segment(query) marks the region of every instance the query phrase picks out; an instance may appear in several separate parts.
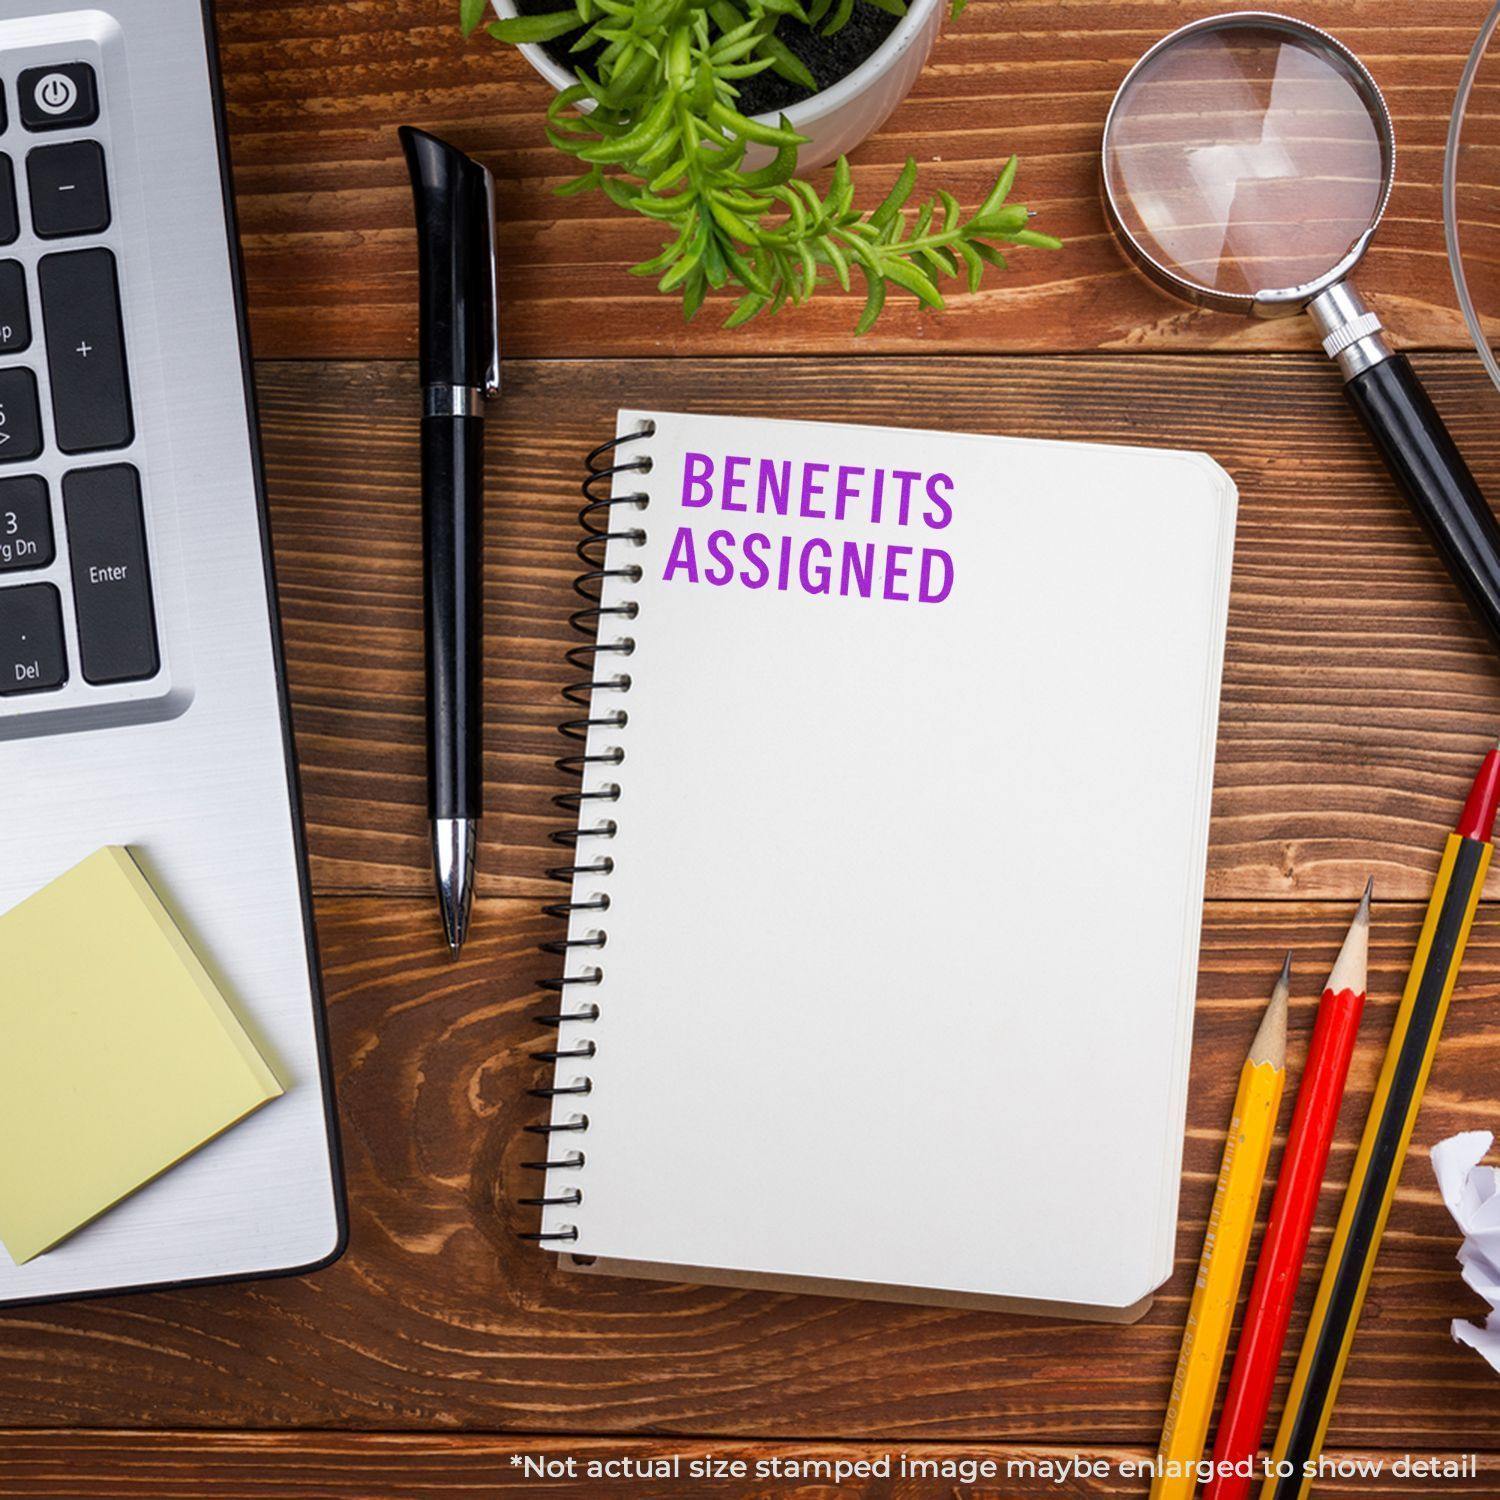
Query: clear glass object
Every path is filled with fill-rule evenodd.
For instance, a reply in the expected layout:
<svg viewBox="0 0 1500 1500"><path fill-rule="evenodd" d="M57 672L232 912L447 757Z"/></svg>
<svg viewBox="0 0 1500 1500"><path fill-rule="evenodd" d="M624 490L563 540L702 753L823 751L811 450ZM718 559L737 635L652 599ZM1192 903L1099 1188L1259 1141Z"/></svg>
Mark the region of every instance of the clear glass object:
<svg viewBox="0 0 1500 1500"><path fill-rule="evenodd" d="M1382 100L1369 77L1336 42L1304 25L1261 14L1241 14L1187 28L1147 55L1119 91L1105 134L1103 169L1107 199L1128 243L1156 269L1213 302L1292 291L1324 277L1361 248L1383 210L1393 169L1393 147Z"/></svg>
<svg viewBox="0 0 1500 1500"><path fill-rule="evenodd" d="M1500 365L1494 345L1500 338L1500 126L1500 45L1492 42L1500 20L1499 2L1485 20L1459 84L1449 130L1444 173L1444 216L1448 253L1459 302L1474 343L1493 381L1500 388Z"/></svg>

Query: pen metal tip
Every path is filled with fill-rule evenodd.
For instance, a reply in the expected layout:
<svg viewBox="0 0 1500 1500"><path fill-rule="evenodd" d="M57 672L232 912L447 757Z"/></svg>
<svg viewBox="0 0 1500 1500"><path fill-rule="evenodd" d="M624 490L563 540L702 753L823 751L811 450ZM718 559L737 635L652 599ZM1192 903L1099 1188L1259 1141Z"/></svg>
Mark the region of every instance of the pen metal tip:
<svg viewBox="0 0 1500 1500"><path fill-rule="evenodd" d="M445 934L451 954L455 959L459 956L467 935L469 913L460 893L451 891L440 891L440 905Z"/></svg>
<svg viewBox="0 0 1500 1500"><path fill-rule="evenodd" d="M446 938L452 955L457 957L467 936L470 923L474 885L477 843L477 827L474 819L438 819L433 824L434 857L438 900Z"/></svg>

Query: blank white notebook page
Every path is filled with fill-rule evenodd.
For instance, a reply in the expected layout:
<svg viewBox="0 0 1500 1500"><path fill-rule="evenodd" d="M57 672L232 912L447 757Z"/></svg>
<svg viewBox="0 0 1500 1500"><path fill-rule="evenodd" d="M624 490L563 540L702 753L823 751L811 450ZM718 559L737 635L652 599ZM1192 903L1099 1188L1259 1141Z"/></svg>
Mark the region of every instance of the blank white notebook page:
<svg viewBox="0 0 1500 1500"><path fill-rule="evenodd" d="M563 1009L598 1004L597 1021L562 1026L560 1048L594 1043L594 1056L558 1064L559 1085L591 1079L590 1093L555 1100L555 1123L587 1114L587 1132L551 1136L553 1159L582 1150L583 1168L549 1173L548 1195L583 1195L544 1211L545 1232L578 1231L565 1253L730 1271L1126 1307L1159 1286L1171 1269L1235 504L1230 478L1204 455L833 425L622 412L622 435L654 421L654 436L619 447L616 462L650 455L651 472L618 475L615 494L646 493L647 508L613 507L614 531L643 527L646 539L611 542L608 567L641 572L606 582L605 605L638 605L636 618L604 617L600 643L635 642L631 656L600 655L596 678L628 674L628 690L595 691L593 714L628 721L591 732L589 754L624 753L618 766L590 765L585 789L620 788L616 802L585 802L582 828L613 824L614 837L581 837L578 864L612 860L611 872L578 877L575 902L608 895L608 911L576 914L570 935L607 934L603 948L572 950L569 973L602 972L596 987L569 986Z"/></svg>

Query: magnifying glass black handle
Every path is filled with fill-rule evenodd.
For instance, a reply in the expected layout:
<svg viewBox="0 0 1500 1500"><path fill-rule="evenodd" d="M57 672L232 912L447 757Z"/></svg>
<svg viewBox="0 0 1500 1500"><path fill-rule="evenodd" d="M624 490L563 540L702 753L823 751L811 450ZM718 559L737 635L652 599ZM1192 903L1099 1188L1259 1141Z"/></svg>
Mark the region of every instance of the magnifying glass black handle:
<svg viewBox="0 0 1500 1500"><path fill-rule="evenodd" d="M1407 358L1398 352L1347 380L1346 388L1350 400L1379 449L1390 472L1405 493L1475 615L1500 646L1500 525Z"/></svg>

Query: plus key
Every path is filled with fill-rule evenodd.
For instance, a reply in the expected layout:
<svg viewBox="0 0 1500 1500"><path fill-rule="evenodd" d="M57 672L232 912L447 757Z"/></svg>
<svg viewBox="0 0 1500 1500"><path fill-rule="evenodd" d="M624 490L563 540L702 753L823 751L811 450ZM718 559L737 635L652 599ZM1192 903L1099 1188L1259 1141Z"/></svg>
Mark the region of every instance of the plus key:
<svg viewBox="0 0 1500 1500"><path fill-rule="evenodd" d="M121 320L121 307L114 254L104 248L51 254L40 262L39 277L58 446L69 455L127 447L135 436Z"/></svg>

